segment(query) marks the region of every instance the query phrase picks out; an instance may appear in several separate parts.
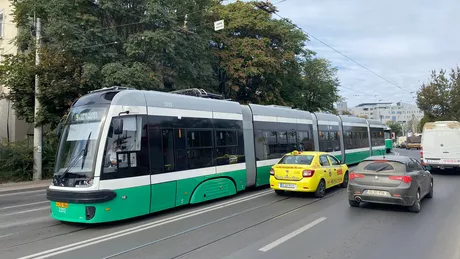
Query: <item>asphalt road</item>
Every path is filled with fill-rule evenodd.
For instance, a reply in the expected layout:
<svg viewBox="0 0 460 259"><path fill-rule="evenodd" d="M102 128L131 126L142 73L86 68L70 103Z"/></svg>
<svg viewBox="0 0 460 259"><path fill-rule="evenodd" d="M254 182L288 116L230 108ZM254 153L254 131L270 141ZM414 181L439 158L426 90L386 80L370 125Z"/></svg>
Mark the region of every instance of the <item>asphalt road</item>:
<svg viewBox="0 0 460 259"><path fill-rule="evenodd" d="M367 204L358 208L353 208L348 205L346 189L336 188L328 191L325 198L317 199L310 195L292 195L280 197L269 189L252 190L230 198L115 223L90 226L57 222L49 218L49 205L45 202L45 191L35 191L12 194L0 194L0 258L148 258L332 258L380 259L395 258L460 259L460 209L457 190L460 183L460 175L435 173L434 199L422 201L422 211L418 214L411 213L402 207ZM419 151L395 149L396 154L419 157Z"/></svg>

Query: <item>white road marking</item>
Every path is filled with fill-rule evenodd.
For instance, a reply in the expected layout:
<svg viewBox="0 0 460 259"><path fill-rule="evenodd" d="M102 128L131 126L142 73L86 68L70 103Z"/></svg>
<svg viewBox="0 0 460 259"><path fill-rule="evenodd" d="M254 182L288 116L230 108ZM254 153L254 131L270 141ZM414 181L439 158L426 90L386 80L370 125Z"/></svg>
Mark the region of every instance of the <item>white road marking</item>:
<svg viewBox="0 0 460 259"><path fill-rule="evenodd" d="M42 202L38 202L25 204L18 205L6 207L1 207L0 210L3 210L15 208L28 206L33 205L47 203L49 203L49 201L40 201Z"/></svg>
<svg viewBox="0 0 460 259"><path fill-rule="evenodd" d="M297 230L292 232L273 242L259 249L259 251L264 252L266 252L279 245L296 236L309 229L327 219L326 217L322 217L308 224Z"/></svg>
<svg viewBox="0 0 460 259"><path fill-rule="evenodd" d="M48 207L42 207L35 209L28 210L22 211L6 214L4 214L0 215L1 217L14 215L28 213L28 212L32 212L42 210L50 209L50 206L46 206Z"/></svg>
<svg viewBox="0 0 460 259"><path fill-rule="evenodd" d="M0 197L3 197L12 196L26 194L37 193L44 192L47 190L38 190L34 191L31 191L17 192L3 194L2 195L0 191Z"/></svg>
<svg viewBox="0 0 460 259"><path fill-rule="evenodd" d="M132 234L152 228L195 216L226 207L264 196L273 193L272 189L265 191L252 195L215 205L182 214L159 220L116 232L85 240L57 248L52 249L44 251L23 257L17 259L31 259L29 258L41 259L50 257L69 252L75 250L90 246L113 239Z"/></svg>

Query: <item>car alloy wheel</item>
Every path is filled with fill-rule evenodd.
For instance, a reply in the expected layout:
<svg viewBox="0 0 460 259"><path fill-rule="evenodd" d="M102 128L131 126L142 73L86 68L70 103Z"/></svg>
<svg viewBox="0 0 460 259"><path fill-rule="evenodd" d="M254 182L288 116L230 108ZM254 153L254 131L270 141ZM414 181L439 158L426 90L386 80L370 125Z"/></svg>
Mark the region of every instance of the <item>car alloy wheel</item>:
<svg viewBox="0 0 460 259"><path fill-rule="evenodd" d="M324 197L325 193L325 190L326 188L324 179L322 179L319 183L316 191L315 194L316 197L320 198Z"/></svg>

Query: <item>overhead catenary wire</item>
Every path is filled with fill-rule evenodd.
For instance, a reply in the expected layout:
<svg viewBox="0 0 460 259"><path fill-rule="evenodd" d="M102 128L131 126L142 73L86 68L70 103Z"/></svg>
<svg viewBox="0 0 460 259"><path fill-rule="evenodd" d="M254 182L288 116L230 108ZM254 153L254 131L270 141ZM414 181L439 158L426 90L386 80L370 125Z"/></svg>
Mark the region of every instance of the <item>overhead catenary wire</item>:
<svg viewBox="0 0 460 259"><path fill-rule="evenodd" d="M275 15L284 20L290 23L290 24L294 26L305 33L305 34L321 43L322 44L336 52L352 62L359 66L378 77L385 81L393 86L397 87L399 89L404 91L404 89L398 85L386 78L373 71L372 70L353 59L325 42L306 31L297 25L291 22L286 18L282 16L277 13L274 13Z"/></svg>

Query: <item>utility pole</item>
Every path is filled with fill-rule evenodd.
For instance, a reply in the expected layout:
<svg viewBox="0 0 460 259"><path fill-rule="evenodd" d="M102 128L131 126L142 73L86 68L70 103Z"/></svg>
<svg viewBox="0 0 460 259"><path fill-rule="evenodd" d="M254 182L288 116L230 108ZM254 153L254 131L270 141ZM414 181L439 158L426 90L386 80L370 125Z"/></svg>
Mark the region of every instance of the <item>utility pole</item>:
<svg viewBox="0 0 460 259"><path fill-rule="evenodd" d="M33 180L37 181L42 179L42 162L43 128L41 125L37 127L37 122L38 112L40 108L40 104L38 98L39 92L40 94L39 87L39 77L37 73L35 76L35 109L34 124L35 122L34 131L34 167ZM39 17L36 20L36 50L35 48L36 54L35 65L38 67L40 64L41 35L41 22Z"/></svg>

